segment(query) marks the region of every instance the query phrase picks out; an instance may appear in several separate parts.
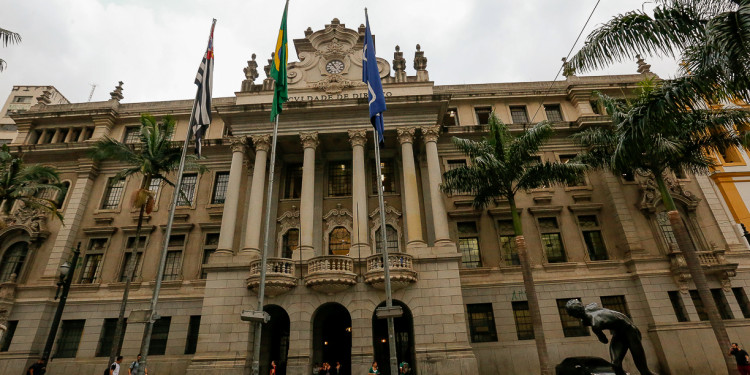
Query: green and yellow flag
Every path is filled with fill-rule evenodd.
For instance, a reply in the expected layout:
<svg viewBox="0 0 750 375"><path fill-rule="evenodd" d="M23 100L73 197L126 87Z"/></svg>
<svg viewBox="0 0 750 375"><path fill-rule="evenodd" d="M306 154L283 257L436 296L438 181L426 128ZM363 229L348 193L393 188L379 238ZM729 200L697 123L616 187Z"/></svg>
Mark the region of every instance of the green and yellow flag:
<svg viewBox="0 0 750 375"><path fill-rule="evenodd" d="M288 0L287 0L284 11L278 36L270 72L271 76L275 81L275 87L273 100L273 104L271 112L271 121L273 122L282 111L282 104L288 101L287 72L288 49L287 40L287 20Z"/></svg>

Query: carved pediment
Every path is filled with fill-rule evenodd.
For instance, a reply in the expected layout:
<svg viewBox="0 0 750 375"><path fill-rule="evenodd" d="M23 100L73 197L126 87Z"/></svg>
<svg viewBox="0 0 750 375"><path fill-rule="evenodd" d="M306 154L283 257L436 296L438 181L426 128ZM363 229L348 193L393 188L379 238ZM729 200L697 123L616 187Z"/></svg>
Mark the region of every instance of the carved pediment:
<svg viewBox="0 0 750 375"><path fill-rule="evenodd" d="M639 208L645 213L654 213L661 202L661 194L652 174L639 174L637 176L641 194L641 199L639 203ZM680 203L689 211L694 211L697 207L700 200L693 193L686 189L683 184L676 179L670 176L664 176L664 180L670 193L674 200Z"/></svg>
<svg viewBox="0 0 750 375"><path fill-rule="evenodd" d="M10 214L2 218L3 231L15 228L18 229L22 229L28 232L31 240L33 241L45 239L49 234L46 228L48 213L42 209L28 207L20 203Z"/></svg>

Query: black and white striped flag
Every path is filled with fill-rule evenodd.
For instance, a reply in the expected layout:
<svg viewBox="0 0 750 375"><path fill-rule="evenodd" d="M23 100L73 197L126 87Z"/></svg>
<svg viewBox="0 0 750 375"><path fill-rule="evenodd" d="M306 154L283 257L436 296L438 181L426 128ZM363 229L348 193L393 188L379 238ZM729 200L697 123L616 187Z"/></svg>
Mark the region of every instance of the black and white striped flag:
<svg viewBox="0 0 750 375"><path fill-rule="evenodd" d="M195 82L198 87L192 115L193 121L191 125L193 133L195 137L195 152L200 158L201 154L201 144L204 136L211 121L211 102L212 80L212 74L214 63L213 38L214 28L216 21L214 18L206 52L199 67Z"/></svg>

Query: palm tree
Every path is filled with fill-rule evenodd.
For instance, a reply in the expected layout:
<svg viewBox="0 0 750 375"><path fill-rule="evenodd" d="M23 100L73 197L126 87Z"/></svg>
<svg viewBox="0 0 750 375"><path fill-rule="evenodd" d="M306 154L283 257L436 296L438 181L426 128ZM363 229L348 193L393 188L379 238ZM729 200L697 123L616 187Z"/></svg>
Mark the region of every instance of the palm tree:
<svg viewBox="0 0 750 375"><path fill-rule="evenodd" d="M703 110L664 112L664 98L652 81L642 83L642 88L635 99L624 103L602 94L598 94L600 101L612 117L612 126L588 129L573 136L588 151L580 155L579 161L598 168L608 169L617 175L634 171L653 176L669 218L679 250L683 253L690 273L703 303L721 350L725 350L730 344L726 330L710 291L695 248L685 224L665 183L664 176L670 171L674 173L689 172L696 174L708 174L715 165L712 153L742 144L734 128L747 126L750 119L749 113L739 110ZM727 356L726 361L728 373L735 373L735 366Z"/></svg>
<svg viewBox="0 0 750 375"><path fill-rule="evenodd" d="M170 140L175 130L175 120L170 116L165 116L160 123L152 116L148 114L142 114L140 120L140 143L131 145L123 143L108 137L96 142L89 151L92 158L97 161L112 160L128 165L114 176L113 181L121 180L129 176L142 176L141 184L132 196L132 208L140 210L136 230L135 241L125 275L125 283L115 335L109 362L111 364L119 353L125 313L130 286L137 263L137 257L144 214L150 214L154 206L155 192L151 190L152 182L158 181L157 189L164 184L175 186L166 176L178 169L181 158L182 147ZM203 172L206 168L196 163L197 159L196 155L186 155L186 167Z"/></svg>
<svg viewBox="0 0 750 375"><path fill-rule="evenodd" d="M29 165L24 164L22 156L11 153L9 147L4 144L0 149L0 203L0 211L8 216L18 200L24 205L32 209L38 209L53 214L62 220L62 216L57 207L57 199L48 198L49 194L44 193L56 193L62 190L58 172L52 167L35 164Z"/></svg>
<svg viewBox="0 0 750 375"><path fill-rule="evenodd" d="M515 244L522 270L523 280L530 310L541 371L543 375L550 374L549 360L538 299L535 288L531 265L529 261L522 225L515 198L519 192L556 184L574 184L581 178L585 168L584 164L572 163L542 162L535 155L553 134L553 127L547 122L540 123L516 135L492 113L489 122L489 133L487 137L478 141L453 137L453 144L470 158L471 164L448 171L443 175L444 181L440 188L445 192L462 192L471 191L474 195L473 206L478 209L486 207L495 197L505 198L509 202L515 236Z"/></svg>
<svg viewBox="0 0 750 375"><path fill-rule="evenodd" d="M1 28L0 29L0 39L4 47L11 43L16 44L21 42L21 38L20 34ZM0 59L0 72L4 70L6 63L3 59Z"/></svg>
<svg viewBox="0 0 750 375"><path fill-rule="evenodd" d="M592 32L587 38L585 44L570 61L572 67L581 71L589 71L631 58L639 54L678 58L684 62L681 76L693 76L691 83L697 87L692 93L701 98L707 90L719 97L738 97L750 100L750 26L750 0L655 0L656 6L651 14L643 10L636 10L618 15Z"/></svg>

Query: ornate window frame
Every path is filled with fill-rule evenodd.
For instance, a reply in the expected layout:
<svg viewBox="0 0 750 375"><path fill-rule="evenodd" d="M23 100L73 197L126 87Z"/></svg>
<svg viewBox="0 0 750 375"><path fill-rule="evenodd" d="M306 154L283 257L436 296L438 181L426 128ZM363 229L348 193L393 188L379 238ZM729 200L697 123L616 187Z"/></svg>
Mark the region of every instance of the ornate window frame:
<svg viewBox="0 0 750 375"><path fill-rule="evenodd" d="M275 253L277 257L282 257L283 253L283 237L288 231L292 229L296 229L300 232L300 211L295 207L297 206L292 206L292 210L284 212L281 216L277 218L277 222L279 226L277 232L276 251Z"/></svg>
<svg viewBox="0 0 750 375"><path fill-rule="evenodd" d="M399 252L403 252L402 228L401 225L400 220L402 213L386 203L385 208L386 225L390 225L396 231L398 243ZM375 247L377 243L376 232L381 227L380 212L380 208L378 207L369 214L370 222L370 242L373 246L372 252L373 254L377 253Z"/></svg>
<svg viewBox="0 0 750 375"><path fill-rule="evenodd" d="M324 255L328 255L330 235L333 230L338 227L344 227L349 231L350 235L353 231L352 227L353 217L352 213L347 208L342 208L342 204L338 204L337 208L330 210L327 214L322 217L325 224L323 235L324 246L321 252Z"/></svg>

